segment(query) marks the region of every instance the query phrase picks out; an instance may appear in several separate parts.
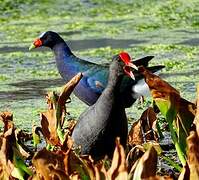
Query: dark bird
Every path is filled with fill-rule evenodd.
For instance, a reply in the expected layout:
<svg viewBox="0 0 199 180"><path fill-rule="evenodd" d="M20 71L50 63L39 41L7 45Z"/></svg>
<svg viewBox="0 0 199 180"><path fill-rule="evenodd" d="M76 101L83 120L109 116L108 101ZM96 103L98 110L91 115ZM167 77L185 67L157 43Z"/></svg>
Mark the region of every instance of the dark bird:
<svg viewBox="0 0 199 180"><path fill-rule="evenodd" d="M74 55L64 40L56 33L51 31L48 31L41 34L32 44L29 49L37 48L43 46L51 48L55 55L56 60L56 64L60 74L65 81L68 81L75 75L79 72L83 72L83 77L79 84L75 87L74 93L77 97L88 105L94 104L103 91L107 85L108 81L108 65L101 65L90 62L79 58ZM125 103L125 107L130 107L135 101L138 97L144 95L149 92L149 88L145 82L144 83L143 76L139 74L141 73L135 72L135 81L128 77L124 77L120 87L120 91L123 95L123 100ZM154 57L152 56L147 56L132 62L137 66L141 66L142 65L146 67L148 66L148 62ZM154 66L146 68L152 72L155 72L163 68L165 66Z"/></svg>
<svg viewBox="0 0 199 180"><path fill-rule="evenodd" d="M106 155L111 158L115 147L115 141L116 137L120 137L120 141L124 148L126 147L128 129L128 125L125 110L125 105L122 100L123 98L120 92L120 87L123 80L124 75L129 76L134 79L132 68L138 69L133 63L132 65L130 57L127 53L123 52L118 55L114 56L111 64L109 69L109 73L108 82L106 87L96 102L96 103L89 107L86 111L81 114L75 127L73 131L72 136L76 145L81 147L81 154L89 154L96 161L102 158Z"/></svg>

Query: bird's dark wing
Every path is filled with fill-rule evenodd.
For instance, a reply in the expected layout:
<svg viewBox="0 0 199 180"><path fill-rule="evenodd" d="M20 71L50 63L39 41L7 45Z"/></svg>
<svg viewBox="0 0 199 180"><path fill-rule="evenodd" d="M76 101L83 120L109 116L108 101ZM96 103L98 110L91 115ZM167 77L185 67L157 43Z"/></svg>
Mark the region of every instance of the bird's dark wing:
<svg viewBox="0 0 199 180"><path fill-rule="evenodd" d="M108 68L106 67L100 66L96 67L96 66L92 68L87 71L84 72L84 77L86 78L88 87L91 88L94 92L98 93L102 93L102 92L105 88L107 86L108 76Z"/></svg>

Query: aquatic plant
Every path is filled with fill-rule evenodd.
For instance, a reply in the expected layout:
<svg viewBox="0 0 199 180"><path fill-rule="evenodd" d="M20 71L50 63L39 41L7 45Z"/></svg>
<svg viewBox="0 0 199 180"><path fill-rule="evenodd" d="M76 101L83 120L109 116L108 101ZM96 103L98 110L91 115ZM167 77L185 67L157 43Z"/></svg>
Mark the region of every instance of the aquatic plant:
<svg viewBox="0 0 199 180"><path fill-rule="evenodd" d="M193 179L198 179L198 164L199 160L198 156L199 150L198 146L199 138L199 87L198 85L197 105L182 98L174 88L157 76L152 74L143 68L140 68L151 91L154 101L154 106L149 108L144 111L139 120L132 125L128 138L128 147L125 151L120 142L119 138L116 139L116 145L112 161L106 158L94 163L93 159L88 155L80 155L81 148L73 149L73 141L70 137L72 131L75 125L75 121L70 121L64 122L67 115L66 103L70 102L69 96L81 78L82 74L78 74L64 86L60 94L54 92L48 93L47 100L48 107L46 112L41 113L41 127L33 126L33 131L31 134L18 129L14 125L12 113L6 112L1 113L1 119L4 124L3 130L0 135L0 179L70 179L131 179L135 180L144 178L149 179L173 179L173 177L166 175L157 174L157 164L161 157L176 169L176 174L172 174L181 180L186 178ZM157 114L160 113L166 118L171 134L172 139L181 162L183 166L179 165L177 161L172 160L164 155L161 144L159 144L160 131L157 127L158 118ZM26 143L33 139L32 145ZM178 173L180 170L181 174Z"/></svg>

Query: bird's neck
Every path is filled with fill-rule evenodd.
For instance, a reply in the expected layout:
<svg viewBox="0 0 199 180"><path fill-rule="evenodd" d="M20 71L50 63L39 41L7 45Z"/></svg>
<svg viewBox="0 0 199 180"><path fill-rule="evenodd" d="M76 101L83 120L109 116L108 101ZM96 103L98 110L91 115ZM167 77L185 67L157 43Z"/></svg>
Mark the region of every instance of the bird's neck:
<svg viewBox="0 0 199 180"><path fill-rule="evenodd" d="M55 55L56 63L58 69L60 74L61 74L62 78L66 80L67 81L71 78L77 73L73 67L74 65L74 56L67 44L65 42L61 42L56 44L52 47L52 49Z"/></svg>
<svg viewBox="0 0 199 180"><path fill-rule="evenodd" d="M118 94L120 90L120 86L122 79L123 76L121 74L120 76L116 75L115 76L110 74L109 77L107 88L110 92L111 90L115 96L116 95Z"/></svg>
<svg viewBox="0 0 199 180"><path fill-rule="evenodd" d="M122 68L121 66L117 61L113 61L110 66L109 68L109 72L108 83L107 87L115 91L119 91L119 88L122 80L123 74L120 72L122 72Z"/></svg>
<svg viewBox="0 0 199 180"><path fill-rule="evenodd" d="M67 44L63 41L62 43L62 41L60 42L55 44L52 48L53 51L56 57L56 61L58 59L62 59L63 55L65 57L73 55L70 49Z"/></svg>
<svg viewBox="0 0 199 180"><path fill-rule="evenodd" d="M108 86L106 86L112 89L118 89L121 83L122 77L123 76L109 76L108 82Z"/></svg>

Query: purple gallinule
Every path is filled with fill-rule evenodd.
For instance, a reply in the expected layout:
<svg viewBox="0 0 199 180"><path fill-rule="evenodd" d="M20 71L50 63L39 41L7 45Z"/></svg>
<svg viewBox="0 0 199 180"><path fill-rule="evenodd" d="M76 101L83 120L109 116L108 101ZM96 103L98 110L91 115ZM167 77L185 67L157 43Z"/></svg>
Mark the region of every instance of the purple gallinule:
<svg viewBox="0 0 199 180"><path fill-rule="evenodd" d="M84 76L76 87L74 93L77 97L88 105L94 104L101 94L107 85L108 81L108 75L109 69L108 65L101 65L90 62L79 58L74 55L64 40L55 32L48 31L41 34L40 37L35 40L29 49L37 48L43 46L51 48L55 55L56 63L59 72L64 80L68 81L75 75L79 72L83 72ZM149 92L148 86L146 84L143 79L143 76L138 72L134 72L135 80L132 79L126 76L124 77L120 86L120 91L123 95L123 100L125 104L125 107L130 107L136 100L140 96L144 95L145 92ZM165 66L157 66L147 67L149 62L154 56L147 56L132 62L137 66L141 66L142 65L152 72L155 72L163 68Z"/></svg>

